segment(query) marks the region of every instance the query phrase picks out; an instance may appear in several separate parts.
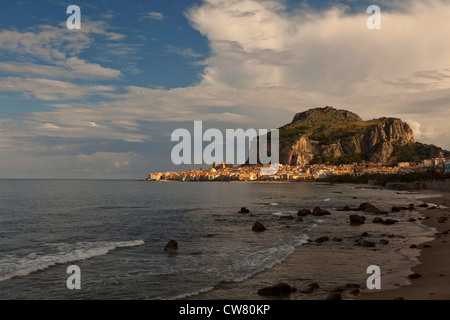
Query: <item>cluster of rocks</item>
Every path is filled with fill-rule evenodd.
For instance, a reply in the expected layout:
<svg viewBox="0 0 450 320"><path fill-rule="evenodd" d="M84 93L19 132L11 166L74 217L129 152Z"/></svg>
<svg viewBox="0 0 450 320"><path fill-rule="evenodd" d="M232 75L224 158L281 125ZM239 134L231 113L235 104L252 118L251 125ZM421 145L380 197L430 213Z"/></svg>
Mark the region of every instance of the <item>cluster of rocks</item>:
<svg viewBox="0 0 450 320"><path fill-rule="evenodd" d="M363 203L357 208L351 208L348 206L343 207L345 208L338 210L341 211L360 211L368 213L386 214L390 213L389 212L378 209L377 207L370 203L366 202L364 203Z"/></svg>
<svg viewBox="0 0 450 320"><path fill-rule="evenodd" d="M321 208L317 206L312 211L308 209L304 209L298 210L297 215L297 216L302 217L309 215L318 216L332 215L331 214L329 211L321 209Z"/></svg>

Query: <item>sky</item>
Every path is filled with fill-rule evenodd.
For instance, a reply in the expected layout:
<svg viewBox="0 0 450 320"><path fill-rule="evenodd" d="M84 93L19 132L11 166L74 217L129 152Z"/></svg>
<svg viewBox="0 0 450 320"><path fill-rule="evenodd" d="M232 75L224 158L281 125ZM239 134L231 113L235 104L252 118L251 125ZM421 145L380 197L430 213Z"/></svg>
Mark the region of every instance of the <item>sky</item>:
<svg viewBox="0 0 450 320"><path fill-rule="evenodd" d="M416 141L437 145L450 150L448 130L450 105L450 0L329 1L259 0L158 0L102 1L19 0L2 2L0 13L0 178L115 179L145 179L150 172L186 169L172 164L171 152L176 143L171 141L171 133L178 128L193 129L193 121L203 121L204 128L232 129L241 128L277 128L291 121L295 114L316 107L332 106L354 112L366 120L384 116L400 118L409 123L415 134ZM366 27L368 5L378 5L381 9L381 30L371 30ZM68 30L66 22L70 15L65 12L70 4L81 8L81 29Z"/></svg>

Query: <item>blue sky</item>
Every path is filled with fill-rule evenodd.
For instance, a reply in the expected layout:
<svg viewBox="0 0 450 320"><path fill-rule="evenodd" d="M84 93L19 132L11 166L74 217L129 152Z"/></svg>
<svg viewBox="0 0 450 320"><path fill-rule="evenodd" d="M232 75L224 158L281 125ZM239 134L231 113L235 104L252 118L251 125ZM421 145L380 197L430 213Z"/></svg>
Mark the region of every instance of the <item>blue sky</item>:
<svg viewBox="0 0 450 320"><path fill-rule="evenodd" d="M181 169L171 164L170 153L174 144L170 140L170 133L177 128L192 129L194 120L203 120L205 128L275 128L289 122L296 113L314 107L329 105L350 110L368 119L384 116L399 117L408 122L414 130L417 140L450 149L447 132L450 90L449 1L434 0L358 1L231 0L99 1L21 1L2 2L0 15L0 178L145 178L148 172ZM378 4L382 10L382 29L375 31L366 29L367 5ZM81 9L82 30L66 30L66 7L76 3Z"/></svg>

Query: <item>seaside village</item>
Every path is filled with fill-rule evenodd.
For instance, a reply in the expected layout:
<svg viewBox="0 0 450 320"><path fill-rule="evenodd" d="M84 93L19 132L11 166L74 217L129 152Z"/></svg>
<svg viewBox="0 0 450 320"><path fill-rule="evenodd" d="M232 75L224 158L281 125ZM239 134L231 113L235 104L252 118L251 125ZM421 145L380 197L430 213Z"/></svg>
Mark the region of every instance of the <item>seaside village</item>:
<svg viewBox="0 0 450 320"><path fill-rule="evenodd" d="M225 162L218 164L214 162L211 168L181 172L150 173L146 181L165 181L169 180L178 181L268 181L281 180L288 181L311 180L325 178L331 175L343 175L348 174L356 176L367 174L403 174L413 172L421 172L431 168L436 168L450 174L450 158L434 158L421 161L420 163L404 162L399 163L395 166L379 163L356 163L344 165L321 165L317 164L300 166L280 165L277 173L273 175L261 175L261 166L245 166L233 167L233 165ZM270 167L269 164L264 167Z"/></svg>

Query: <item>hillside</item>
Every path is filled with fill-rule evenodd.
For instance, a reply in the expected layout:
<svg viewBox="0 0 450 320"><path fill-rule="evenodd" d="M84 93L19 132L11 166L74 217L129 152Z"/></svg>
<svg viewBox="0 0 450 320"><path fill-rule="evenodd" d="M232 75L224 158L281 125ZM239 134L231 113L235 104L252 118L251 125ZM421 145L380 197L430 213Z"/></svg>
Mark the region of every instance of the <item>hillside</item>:
<svg viewBox="0 0 450 320"><path fill-rule="evenodd" d="M280 128L280 163L284 164L297 165L320 163L332 163L341 164L366 161L373 162L393 163L403 161L418 161L432 157L445 156L450 156L449 152L433 145L426 145L415 141L413 132L408 124L397 118L381 118L368 121L364 121L357 115L349 111L336 109L328 106L323 108L317 108L296 114L292 122Z"/></svg>

